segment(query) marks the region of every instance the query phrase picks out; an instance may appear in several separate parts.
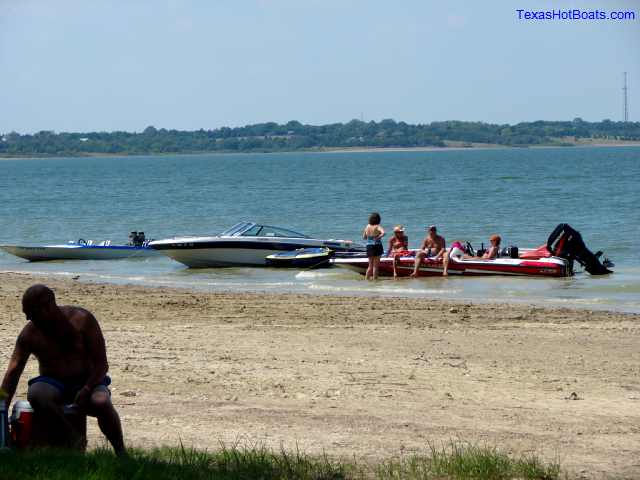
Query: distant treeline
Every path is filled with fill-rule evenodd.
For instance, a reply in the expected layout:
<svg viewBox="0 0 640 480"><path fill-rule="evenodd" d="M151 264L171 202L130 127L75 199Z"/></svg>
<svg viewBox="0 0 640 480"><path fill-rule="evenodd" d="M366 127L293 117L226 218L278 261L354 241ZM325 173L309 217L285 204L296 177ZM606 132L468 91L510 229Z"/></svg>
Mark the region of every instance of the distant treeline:
<svg viewBox="0 0 640 480"><path fill-rule="evenodd" d="M304 125L295 120L282 125L271 122L232 128L225 127L212 130L185 131L160 129L150 126L140 133L121 132L59 133L45 130L32 135L23 135L13 132L0 135L0 156L72 156L98 154L147 154L213 152L262 152L364 147L413 147L446 146L454 142L461 145L492 144L508 146L571 145L584 140L597 140L640 141L640 122L587 122L577 118L572 121L541 121L504 125L475 122L450 121L413 125L388 119L377 122L352 121L318 126Z"/></svg>

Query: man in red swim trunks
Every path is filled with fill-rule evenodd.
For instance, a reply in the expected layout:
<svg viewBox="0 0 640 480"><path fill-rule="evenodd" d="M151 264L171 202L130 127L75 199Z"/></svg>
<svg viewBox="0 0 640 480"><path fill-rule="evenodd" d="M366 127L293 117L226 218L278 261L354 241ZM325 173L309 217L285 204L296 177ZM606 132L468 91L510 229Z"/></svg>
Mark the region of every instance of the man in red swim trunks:
<svg viewBox="0 0 640 480"><path fill-rule="evenodd" d="M57 305L53 291L44 285L32 285L23 295L22 306L28 322L19 335L5 375L1 387L8 395L7 404L9 404L15 392L20 377L31 354L38 359L40 376L29 380L28 399L55 445L76 446L80 440L79 435L65 418L63 411L63 405L75 403L81 411L97 418L100 429L109 441L118 455L126 455L120 419L111 401L108 385L112 382L107 375L108 365L104 338L97 320L89 311L78 307Z"/></svg>

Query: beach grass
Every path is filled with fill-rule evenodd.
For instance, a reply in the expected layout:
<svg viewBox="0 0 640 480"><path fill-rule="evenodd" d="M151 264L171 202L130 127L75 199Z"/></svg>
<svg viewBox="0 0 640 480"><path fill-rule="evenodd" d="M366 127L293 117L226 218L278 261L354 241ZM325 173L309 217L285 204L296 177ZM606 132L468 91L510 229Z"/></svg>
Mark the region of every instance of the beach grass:
<svg viewBox="0 0 640 480"><path fill-rule="evenodd" d="M483 447L457 442L452 442L439 448L430 444L428 455L414 455L395 460L388 460L376 466L376 479L415 479L434 480L438 479L465 480L487 479L494 480L518 479L555 480L561 478L561 470L558 462L546 464L535 455L530 455L514 458L492 447Z"/></svg>
<svg viewBox="0 0 640 480"><path fill-rule="evenodd" d="M223 447L219 450L211 452L181 447L147 450L133 449L128 458L118 458L110 450L98 449L85 453L56 450L8 451L0 452L0 477L4 480L64 480L71 479L106 480L126 479L145 480L183 479L188 480L215 479L288 479L315 480L364 479L481 480L525 479L550 480L560 479L561 472L558 463L544 464L535 456L513 458L495 449L452 442L440 448L431 447L425 455L407 455L376 464L360 463L354 459L345 461L332 459L326 456L316 457L299 452L274 452L264 448Z"/></svg>

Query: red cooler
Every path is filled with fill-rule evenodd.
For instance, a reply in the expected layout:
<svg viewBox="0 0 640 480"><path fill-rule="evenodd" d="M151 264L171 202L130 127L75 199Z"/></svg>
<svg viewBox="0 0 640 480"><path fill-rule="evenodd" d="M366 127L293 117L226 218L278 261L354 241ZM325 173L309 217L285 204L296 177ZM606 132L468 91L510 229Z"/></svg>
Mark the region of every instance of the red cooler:
<svg viewBox="0 0 640 480"><path fill-rule="evenodd" d="M35 446L55 446L53 441L37 419L34 418L34 411L29 402L24 400L15 402L12 412L10 424L11 426L11 443L13 447L21 449L28 448ZM76 445L77 449L86 450L86 415L78 411L75 406L64 406L64 412L65 418L71 425L82 437L82 441Z"/></svg>
<svg viewBox="0 0 640 480"><path fill-rule="evenodd" d="M11 420L11 442L13 447L22 449L29 447L31 443L33 420L33 409L28 401L15 401L12 411Z"/></svg>

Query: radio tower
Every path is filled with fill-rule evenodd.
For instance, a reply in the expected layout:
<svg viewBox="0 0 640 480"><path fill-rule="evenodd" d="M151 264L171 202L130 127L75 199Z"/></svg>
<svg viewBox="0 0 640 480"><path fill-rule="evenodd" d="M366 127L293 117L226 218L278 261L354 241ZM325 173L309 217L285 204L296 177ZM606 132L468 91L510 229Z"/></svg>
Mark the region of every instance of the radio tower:
<svg viewBox="0 0 640 480"><path fill-rule="evenodd" d="M624 106L623 114L624 122L628 122L628 97L627 76L627 72L624 72L623 96Z"/></svg>

